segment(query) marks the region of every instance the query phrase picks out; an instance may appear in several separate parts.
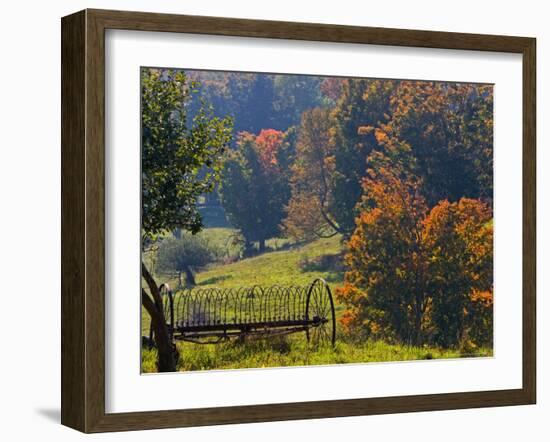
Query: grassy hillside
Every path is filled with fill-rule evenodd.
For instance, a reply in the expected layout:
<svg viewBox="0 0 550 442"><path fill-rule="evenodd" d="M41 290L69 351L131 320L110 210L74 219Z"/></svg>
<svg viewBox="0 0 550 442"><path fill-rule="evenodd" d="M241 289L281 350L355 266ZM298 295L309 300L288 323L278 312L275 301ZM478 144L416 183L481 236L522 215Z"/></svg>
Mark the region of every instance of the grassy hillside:
<svg viewBox="0 0 550 442"><path fill-rule="evenodd" d="M478 349L477 354L461 354L459 350L448 350L426 347L413 347L387 344L383 342L368 341L359 343L349 341L341 332L337 321L337 343L335 349L329 348L313 349L308 347L304 333L243 342L234 341L217 344L200 345L184 342L177 343L180 354L179 370L199 370L273 367L414 360L452 358L468 356L492 356L492 349ZM228 228L209 228L202 233L222 254L221 261L211 265L195 274L198 286L223 288L259 285L304 285L320 277L324 278L333 289L342 284L344 271L340 267L342 248L340 237L321 239L305 244L292 244L288 240L272 239L266 243L271 252L244 259L238 259L240 249L233 241L235 231ZM142 349L142 371L155 372L156 350ZM158 282L170 282L175 288L177 279L169 275L156 275ZM144 310L142 332L146 336L150 319ZM344 307L335 302L336 316L340 316Z"/></svg>
<svg viewBox="0 0 550 442"><path fill-rule="evenodd" d="M332 285L339 285L343 280L343 271L337 267L338 256L342 253L341 237L337 236L327 239L322 239L306 244L292 244L289 240L277 238L270 239L265 245L273 251L252 257L238 260L240 249L234 242L235 230L227 228L209 228L201 233L220 253L221 262L216 262L201 270L196 275L197 285L204 287L218 287L222 288L231 287L252 286L258 284L265 286L277 284L281 285L306 284L321 276ZM159 282L167 282L175 286L177 279L173 275L157 274L156 277Z"/></svg>
<svg viewBox="0 0 550 442"><path fill-rule="evenodd" d="M267 286L277 284L281 285L306 284L319 277L324 277L329 283L340 284L343 278L343 273L332 269L319 263L319 257L323 256L338 255L341 251L341 243L338 237L323 239L301 246L291 246L287 249L266 253L262 255L245 259L225 265L214 265L197 274L197 283L201 286L233 287L238 286L252 286L256 284ZM268 246L272 245L268 241Z"/></svg>

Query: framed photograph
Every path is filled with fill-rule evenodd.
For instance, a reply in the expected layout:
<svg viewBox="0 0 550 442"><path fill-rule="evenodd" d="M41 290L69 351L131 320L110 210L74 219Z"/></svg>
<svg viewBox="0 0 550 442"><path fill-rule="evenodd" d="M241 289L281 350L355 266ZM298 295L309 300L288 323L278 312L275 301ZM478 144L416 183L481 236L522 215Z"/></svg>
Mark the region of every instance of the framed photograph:
<svg viewBox="0 0 550 442"><path fill-rule="evenodd" d="M536 279L535 39L530 38L98 10L87 10L62 18L62 423L84 432L97 432L530 404L536 401L535 283Z"/></svg>

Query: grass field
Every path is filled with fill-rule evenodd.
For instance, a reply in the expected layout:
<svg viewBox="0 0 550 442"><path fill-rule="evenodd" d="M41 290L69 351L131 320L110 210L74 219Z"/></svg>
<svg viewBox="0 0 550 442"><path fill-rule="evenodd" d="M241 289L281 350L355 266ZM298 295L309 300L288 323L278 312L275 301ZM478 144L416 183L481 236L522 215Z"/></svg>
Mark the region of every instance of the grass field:
<svg viewBox="0 0 550 442"><path fill-rule="evenodd" d="M339 236L328 239L323 239L301 246L293 246L285 244L282 240L271 240L267 243L267 247L288 248L245 259L226 265L214 265L197 274L197 285L204 286L233 287L238 286L251 286L258 284L265 286L278 284L283 286L294 284L300 285L309 283L316 278L323 277L330 283L339 284L343 279L343 273L334 271L330 269L314 266L315 259L321 256L336 255L341 252L341 246Z"/></svg>
<svg viewBox="0 0 550 442"><path fill-rule="evenodd" d="M435 348L402 346L370 341L357 343L346 340L337 323L337 340L335 348L310 349L303 333L282 337L273 337L243 343L238 341L201 345L179 341L180 360L178 369L184 371L195 370L254 368L395 361L437 359L492 355L492 349L481 349L475 354L462 354L457 350L447 350ZM305 285L320 277L325 279L333 290L343 282L343 271L336 263L341 262L342 246L340 237L321 239L305 244L294 244L282 239L272 239L265 244L272 251L253 257L238 260L240 249L233 242L235 231L228 228L208 228L203 233L216 248L223 251L222 256L223 262L214 263L198 272L196 276L197 284L202 287L218 287L223 288L260 285ZM142 372L156 372L156 350L142 349ZM156 274L157 282L168 282L175 288L178 279L173 276ZM144 310L142 328L143 334L147 335L149 317ZM336 318L341 316L344 307L335 302Z"/></svg>
<svg viewBox="0 0 550 442"><path fill-rule="evenodd" d="M243 343L235 341L219 344L198 345L191 343L178 343L178 348L180 352L179 370L184 371L223 369L256 368L354 363L382 362L439 359L443 359L478 356L492 356L492 349L481 349L475 354L462 354L457 350L447 350L425 347L412 347L396 345L390 345L380 341L359 343L353 343L342 340L337 340L335 348L327 347L315 350L308 347L305 337L302 333L293 336L270 338ZM142 372L147 373L156 371L156 350L143 349L142 354Z"/></svg>
<svg viewBox="0 0 550 442"><path fill-rule="evenodd" d="M229 228L206 228L202 233L215 248L221 252L222 259L229 263L214 263L203 269L196 274L197 284L202 287L208 287L213 286L222 288L231 287L252 286L258 284L264 286L275 285L306 284L321 276L332 285L339 285L343 280L343 272L333 269L330 262L318 259L323 257L338 256L342 251L341 238L337 236L327 239L322 239L306 244L292 244L288 239L276 238L271 239L266 242L267 248L273 251L249 258L238 260L240 248L232 242L236 231ZM175 286L178 279L172 275L156 274L158 282L166 282Z"/></svg>

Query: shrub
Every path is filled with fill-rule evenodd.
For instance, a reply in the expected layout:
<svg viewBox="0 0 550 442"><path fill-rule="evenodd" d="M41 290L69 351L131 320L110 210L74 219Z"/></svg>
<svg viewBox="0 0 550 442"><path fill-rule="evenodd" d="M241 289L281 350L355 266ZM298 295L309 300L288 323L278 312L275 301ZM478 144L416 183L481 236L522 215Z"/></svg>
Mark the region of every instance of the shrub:
<svg viewBox="0 0 550 442"><path fill-rule="evenodd" d="M158 270L166 272L174 272L178 275L180 287L182 284L182 274L185 274L186 284L190 286L196 285L194 271L198 268L202 267L215 260L216 256L215 251L206 239L199 235L184 234L179 238L166 238L160 243L158 253Z"/></svg>

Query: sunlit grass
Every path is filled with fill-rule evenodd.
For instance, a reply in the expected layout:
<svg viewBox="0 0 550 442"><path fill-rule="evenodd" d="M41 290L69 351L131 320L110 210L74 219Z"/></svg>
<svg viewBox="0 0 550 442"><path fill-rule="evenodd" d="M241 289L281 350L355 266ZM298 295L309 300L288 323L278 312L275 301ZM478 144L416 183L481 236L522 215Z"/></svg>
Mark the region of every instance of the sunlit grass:
<svg viewBox="0 0 550 442"><path fill-rule="evenodd" d="M150 348L142 348L141 355L141 367L142 373L151 373L157 371L157 350L154 348L148 349Z"/></svg>
<svg viewBox="0 0 550 442"><path fill-rule="evenodd" d="M303 245L289 246L285 249L271 252L223 265L213 265L197 274L197 282L199 286L234 287L260 285L264 286L277 285L298 285L307 284L319 277L325 278L331 284L341 284L343 277L343 272L318 269L304 269L302 263L308 260L324 255L332 255L340 253L342 248L339 236L328 239L322 239ZM268 247L284 247L285 243L279 239L273 239L267 242Z"/></svg>
<svg viewBox="0 0 550 442"><path fill-rule="evenodd" d="M299 333L285 337L272 337L265 339L238 341L202 345L185 342L178 342L180 357L178 369L184 371L317 365L440 359L492 355L492 349L481 349L475 354L462 354L460 350L392 345L379 341L352 342L347 340L341 331L337 320L338 339L335 348L329 347L313 349L308 346L304 333ZM203 232L216 247L222 250L227 262L217 262L195 274L199 287L217 287L224 288L260 285L266 287L272 285L305 285L320 277L325 279L333 290L343 283L343 269L337 269L330 265L330 258L342 253L342 245L340 237L321 239L305 244L293 244L283 239L272 239L266 243L272 251L252 257L238 260L239 248L232 240L235 231L228 228L210 228ZM142 353L142 372L156 372L156 350L143 348ZM159 282L169 282L175 288L176 278L166 275L155 275ZM149 317L143 309L142 335L148 335ZM340 317L344 307L335 301L336 317Z"/></svg>
<svg viewBox="0 0 550 442"><path fill-rule="evenodd" d="M492 349L481 349L475 354L462 354L457 350L448 350L431 347L414 347L398 345L392 345L379 341L368 341L361 343L355 343L337 340L335 348L327 346L317 349L311 348L308 344L303 333L296 335L242 342L234 341L217 344L198 345L193 343L181 342L177 344L180 352L179 371L187 371L229 369L320 365L352 363L389 362L418 360L445 359L467 357L483 357L492 356ZM144 350L142 358L143 364L143 372L155 371L151 362L156 356L155 350Z"/></svg>

